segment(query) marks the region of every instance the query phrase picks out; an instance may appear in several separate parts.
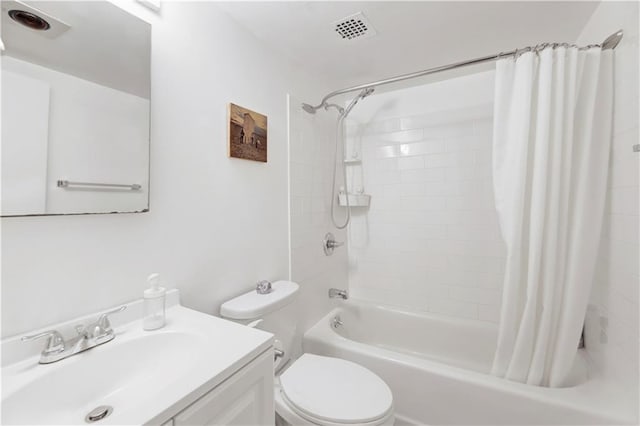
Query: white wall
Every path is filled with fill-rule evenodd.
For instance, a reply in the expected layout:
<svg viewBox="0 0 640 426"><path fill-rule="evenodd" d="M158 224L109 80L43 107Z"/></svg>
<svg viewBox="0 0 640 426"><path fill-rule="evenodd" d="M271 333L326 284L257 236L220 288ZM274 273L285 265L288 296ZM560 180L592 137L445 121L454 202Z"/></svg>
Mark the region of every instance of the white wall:
<svg viewBox="0 0 640 426"><path fill-rule="evenodd" d="M346 232L337 230L331 222L330 209L332 182L332 166L334 157L336 114L332 111L319 110L314 116L303 111L300 106L302 102L298 99L290 97L290 164L291 278L301 285L301 305L305 313L301 318L300 327L304 331L326 314L335 302L328 299L328 289L332 287L347 289L347 249L346 245L335 250L333 256L326 256L323 251L322 242L326 233L332 231L337 241L346 241ZM344 212L337 212L341 219Z"/></svg>
<svg viewBox="0 0 640 426"><path fill-rule="evenodd" d="M218 313L220 303L253 287L258 279L283 279L289 275L287 116L286 94L291 91L306 99L315 99L328 89L318 76L308 77L259 42L211 3L162 2L161 18L154 20L152 40L151 177L150 213L139 214L13 218L2 218L2 336L8 336L141 297L149 272L160 272L166 286L180 288L184 305L209 313ZM267 164L227 158L227 105L230 101L267 115L269 119L269 157Z"/></svg>
<svg viewBox="0 0 640 426"><path fill-rule="evenodd" d="M420 310L477 320L498 322L505 252L494 207L491 174L492 109L494 72L490 71L382 94L363 100L353 114L353 120L361 124L357 127L352 126L348 157L361 150L362 165L352 165L350 189L362 188L373 197L369 211L356 208L349 238L349 285L354 297Z"/></svg>
<svg viewBox="0 0 640 426"><path fill-rule="evenodd" d="M142 211L148 207L149 145L149 100L124 92L110 88L67 74L4 55L2 59L2 69L37 80L50 87L50 98L48 116L48 139L46 176L46 214ZM60 179L74 181L141 185L142 189L138 191L123 190L67 189L58 188L56 183ZM20 144L22 138L18 136L11 139L3 139L3 144ZM21 214L42 214L42 211L25 211Z"/></svg>
<svg viewBox="0 0 640 426"><path fill-rule="evenodd" d="M602 241L586 328L586 347L589 354L605 377L617 385L616 395L622 400L626 400L638 422L638 403L639 311L640 271L639 226L639 191L640 153L632 153L632 145L640 143L638 123L639 88L638 55L640 46L638 40L638 2L603 2L596 10L578 40L579 44L598 43L620 28L624 30L624 37L615 52L615 77L613 141L610 164L609 187Z"/></svg>

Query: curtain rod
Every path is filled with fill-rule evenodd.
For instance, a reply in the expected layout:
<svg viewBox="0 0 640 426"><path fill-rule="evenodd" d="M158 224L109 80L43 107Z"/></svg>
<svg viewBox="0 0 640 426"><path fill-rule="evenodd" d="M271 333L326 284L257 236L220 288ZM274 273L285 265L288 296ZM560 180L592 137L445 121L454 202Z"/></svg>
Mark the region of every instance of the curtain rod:
<svg viewBox="0 0 640 426"><path fill-rule="evenodd" d="M312 113L323 107L328 107L327 101L333 97L343 94L397 82L428 75L440 72L496 60L510 56L514 56L531 51L537 51L550 46L578 47L572 44L562 43L544 43L539 45L526 47L522 49L517 49L509 52L496 54L428 69L385 79L369 83L338 90L327 94L318 106L312 106L308 104L302 104L305 111ZM591 45L581 48L584 49L599 47L604 50L609 49L614 49L623 37L623 31L619 30L606 38L601 44Z"/></svg>

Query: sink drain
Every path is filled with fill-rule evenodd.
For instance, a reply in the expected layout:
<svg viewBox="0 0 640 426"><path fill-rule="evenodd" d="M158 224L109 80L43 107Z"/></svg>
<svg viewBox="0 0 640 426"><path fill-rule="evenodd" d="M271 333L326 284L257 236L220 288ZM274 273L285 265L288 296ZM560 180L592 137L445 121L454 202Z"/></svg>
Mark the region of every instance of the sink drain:
<svg viewBox="0 0 640 426"><path fill-rule="evenodd" d="M97 422L105 418L110 415L113 411L113 407L104 405L97 407L91 411L86 415L85 420L88 423L92 423Z"/></svg>

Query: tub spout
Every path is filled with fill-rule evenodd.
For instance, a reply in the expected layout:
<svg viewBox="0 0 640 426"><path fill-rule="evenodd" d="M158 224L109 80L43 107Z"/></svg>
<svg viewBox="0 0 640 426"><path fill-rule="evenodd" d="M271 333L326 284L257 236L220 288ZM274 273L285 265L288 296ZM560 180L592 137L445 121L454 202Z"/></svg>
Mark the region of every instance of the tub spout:
<svg viewBox="0 0 640 426"><path fill-rule="evenodd" d="M328 294L330 299L331 298L341 298L345 300L348 299L348 291L346 290L342 290L334 288L330 288Z"/></svg>

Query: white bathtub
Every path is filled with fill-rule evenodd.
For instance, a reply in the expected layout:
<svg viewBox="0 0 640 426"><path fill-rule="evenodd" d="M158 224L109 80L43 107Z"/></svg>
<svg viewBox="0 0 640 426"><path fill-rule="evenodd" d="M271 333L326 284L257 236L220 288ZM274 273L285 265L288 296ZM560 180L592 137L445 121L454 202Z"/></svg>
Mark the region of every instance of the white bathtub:
<svg viewBox="0 0 640 426"><path fill-rule="evenodd" d="M372 370L385 380L393 391L398 423L414 424L555 425L588 425L629 424L623 415L618 402L621 398L596 379L588 377L587 365L583 352L577 359L573 386L562 388L544 388L512 382L489 375L497 334L495 325L429 314L404 311L400 309L350 300L331 312L305 334L303 343L305 352L338 357L354 361ZM334 329L331 322L337 314L344 324Z"/></svg>

